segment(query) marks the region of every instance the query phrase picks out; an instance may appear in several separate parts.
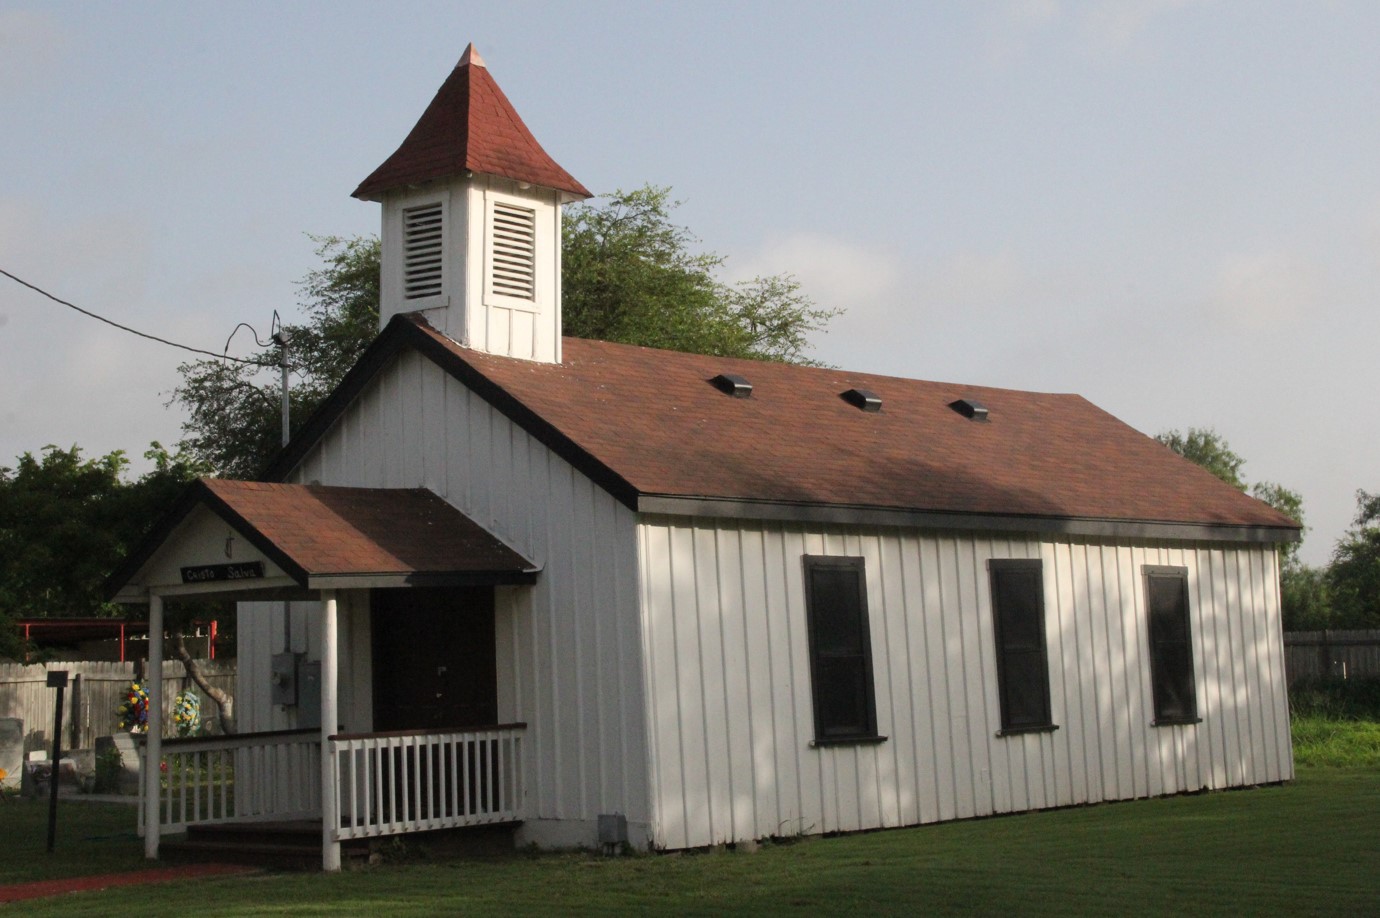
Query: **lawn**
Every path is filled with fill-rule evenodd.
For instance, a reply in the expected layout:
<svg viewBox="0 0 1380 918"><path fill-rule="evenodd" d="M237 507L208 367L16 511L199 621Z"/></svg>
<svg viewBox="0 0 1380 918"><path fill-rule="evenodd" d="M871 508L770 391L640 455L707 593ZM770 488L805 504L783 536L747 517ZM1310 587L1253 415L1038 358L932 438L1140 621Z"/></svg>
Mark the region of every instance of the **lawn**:
<svg viewBox="0 0 1380 918"><path fill-rule="evenodd" d="M783 912L973 914L1380 914L1380 769L1300 766L1298 780L1288 786L1122 803L764 846L757 853L719 852L607 859L587 854L546 855L486 861L411 861L328 876L275 874L116 890L21 903L24 915L201 915L474 914ZM124 869L138 864L139 845L127 836L133 814L126 808L71 803L64 808L58 855L41 875L43 806L25 803L0 810L0 826L20 827L0 876L5 883L51 875L66 863L77 873Z"/></svg>

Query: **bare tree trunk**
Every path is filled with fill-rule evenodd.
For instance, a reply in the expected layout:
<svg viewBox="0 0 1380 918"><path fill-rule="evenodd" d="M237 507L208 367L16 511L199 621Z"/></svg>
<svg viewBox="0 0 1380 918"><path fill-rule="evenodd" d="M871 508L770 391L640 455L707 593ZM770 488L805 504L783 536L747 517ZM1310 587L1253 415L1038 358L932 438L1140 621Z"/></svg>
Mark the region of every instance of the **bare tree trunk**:
<svg viewBox="0 0 1380 918"><path fill-rule="evenodd" d="M173 637L174 650L178 658L183 664L187 673L200 690L217 705L222 731L231 736L237 732L234 717L234 700L233 696L209 683L202 672L198 663L186 648L184 636L177 630Z"/></svg>

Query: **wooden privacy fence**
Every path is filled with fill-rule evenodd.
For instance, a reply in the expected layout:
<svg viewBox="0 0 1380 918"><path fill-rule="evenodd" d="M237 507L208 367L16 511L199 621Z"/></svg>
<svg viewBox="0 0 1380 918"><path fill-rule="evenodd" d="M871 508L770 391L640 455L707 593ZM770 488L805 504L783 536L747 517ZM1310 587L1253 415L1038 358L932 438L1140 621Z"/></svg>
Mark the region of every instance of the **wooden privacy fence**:
<svg viewBox="0 0 1380 918"><path fill-rule="evenodd" d="M116 710L136 673L136 663L75 661L25 665L0 663L0 718L17 718L23 721L24 752L50 748L56 691L46 686L47 671L66 670L70 676L65 701L63 746L70 749L92 749L97 737L119 732ZM164 662L163 695L164 721L170 732L172 704L177 694L186 688L196 689L180 661L173 660ZM233 695L235 688L236 661L232 658L200 662L203 672L211 684ZM213 702L204 697L200 700L202 721L214 732L221 732L214 721L216 708Z"/></svg>
<svg viewBox="0 0 1380 918"><path fill-rule="evenodd" d="M1286 675L1291 686L1304 679L1324 677L1353 679L1358 678L1380 678L1380 630L1325 630L1284 633Z"/></svg>

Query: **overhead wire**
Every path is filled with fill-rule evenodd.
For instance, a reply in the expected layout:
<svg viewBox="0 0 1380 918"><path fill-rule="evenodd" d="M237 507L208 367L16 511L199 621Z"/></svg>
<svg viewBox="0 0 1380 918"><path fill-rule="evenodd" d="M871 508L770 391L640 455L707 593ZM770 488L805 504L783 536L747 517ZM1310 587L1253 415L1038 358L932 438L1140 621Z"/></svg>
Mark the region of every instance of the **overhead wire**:
<svg viewBox="0 0 1380 918"><path fill-rule="evenodd" d="M194 353L235 362L263 366L256 360L230 356L226 353L219 354L206 350L182 344L134 329L97 314L56 296L41 288L1 268L0 274L25 287L53 301L118 329L155 342ZM227 338L226 348L228 352L229 342ZM257 333L255 333L256 344L258 342ZM250 327L251 332L255 331Z"/></svg>

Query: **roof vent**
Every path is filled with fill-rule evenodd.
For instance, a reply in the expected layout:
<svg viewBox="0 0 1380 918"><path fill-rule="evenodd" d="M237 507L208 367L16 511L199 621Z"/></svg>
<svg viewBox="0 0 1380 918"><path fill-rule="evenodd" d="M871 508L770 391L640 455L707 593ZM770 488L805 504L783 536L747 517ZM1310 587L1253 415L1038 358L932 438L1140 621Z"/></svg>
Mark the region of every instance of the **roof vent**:
<svg viewBox="0 0 1380 918"><path fill-rule="evenodd" d="M963 398L950 403L948 407L967 418L976 421L985 422L989 420L988 410L984 405L972 398Z"/></svg>
<svg viewBox="0 0 1380 918"><path fill-rule="evenodd" d="M881 397L867 389L852 388L842 393L840 397L853 406L865 412L877 412L881 410L882 402Z"/></svg>
<svg viewBox="0 0 1380 918"><path fill-rule="evenodd" d="M748 398L752 392L752 386L744 377L733 374L721 374L710 380L711 384L724 393L734 398Z"/></svg>

